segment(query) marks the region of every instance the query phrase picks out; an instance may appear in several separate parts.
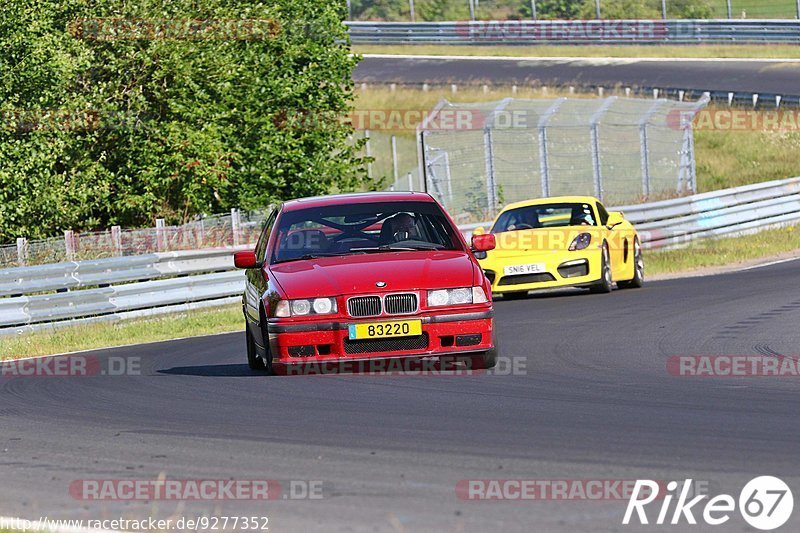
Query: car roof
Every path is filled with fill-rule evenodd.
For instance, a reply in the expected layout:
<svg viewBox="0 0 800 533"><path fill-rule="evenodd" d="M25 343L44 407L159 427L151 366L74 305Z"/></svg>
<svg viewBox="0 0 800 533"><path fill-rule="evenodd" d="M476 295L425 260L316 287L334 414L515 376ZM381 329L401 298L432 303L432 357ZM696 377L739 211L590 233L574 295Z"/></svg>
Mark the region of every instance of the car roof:
<svg viewBox="0 0 800 533"><path fill-rule="evenodd" d="M586 203L593 204L598 202L597 198L590 196L557 196L555 197L546 197L527 200L510 204L505 207L502 211L505 211L518 208L537 205L561 203Z"/></svg>
<svg viewBox="0 0 800 533"><path fill-rule="evenodd" d="M293 211L301 209L358 203L387 202L435 202L429 194L420 192L412 192L378 192L352 193L320 196L296 199L287 201L283 203L283 211Z"/></svg>

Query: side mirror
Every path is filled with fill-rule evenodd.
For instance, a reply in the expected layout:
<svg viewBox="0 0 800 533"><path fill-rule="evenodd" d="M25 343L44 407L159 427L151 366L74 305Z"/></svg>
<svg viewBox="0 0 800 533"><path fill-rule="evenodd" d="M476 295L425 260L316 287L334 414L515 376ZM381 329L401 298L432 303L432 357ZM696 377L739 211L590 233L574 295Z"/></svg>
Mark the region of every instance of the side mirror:
<svg viewBox="0 0 800 533"><path fill-rule="evenodd" d="M606 224L609 229L613 228L621 224L625 221L623 212L613 211L608 213L609 215L608 219Z"/></svg>
<svg viewBox="0 0 800 533"><path fill-rule="evenodd" d="M236 268L244 269L261 268L261 263L257 261L255 251L247 250L245 251L239 251L234 253L234 264Z"/></svg>
<svg viewBox="0 0 800 533"><path fill-rule="evenodd" d="M472 250L475 252L487 252L496 248L496 239L494 234L473 234L472 241Z"/></svg>

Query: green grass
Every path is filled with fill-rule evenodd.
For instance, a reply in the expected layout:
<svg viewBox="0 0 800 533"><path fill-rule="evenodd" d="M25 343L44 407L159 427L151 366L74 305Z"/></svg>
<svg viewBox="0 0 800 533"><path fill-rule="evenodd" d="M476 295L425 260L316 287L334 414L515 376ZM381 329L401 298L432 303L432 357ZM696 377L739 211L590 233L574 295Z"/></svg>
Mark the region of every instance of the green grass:
<svg viewBox="0 0 800 533"><path fill-rule="evenodd" d="M772 58L777 59L800 58L800 47L792 45L683 45L618 46L604 45L527 45L513 46L499 45L495 46L485 45L357 45L353 47L353 53L366 54L435 55L478 56L541 57L606 57L629 58L661 57L672 58Z"/></svg>
<svg viewBox="0 0 800 533"><path fill-rule="evenodd" d="M800 226L790 226L785 228L768 230L755 234L731 238L708 239L696 241L684 248L664 251L651 251L645 255L646 270L649 275L688 272L706 268L723 266L772 257L787 252L800 252Z"/></svg>
<svg viewBox="0 0 800 533"><path fill-rule="evenodd" d="M23 334L16 336L0 336L0 360L31 356L56 354L112 346L152 342L199 335L237 331L243 330L243 318L240 304L223 307L178 313L150 319L138 319L113 323L99 323L74 326Z"/></svg>
<svg viewBox="0 0 800 533"><path fill-rule="evenodd" d="M749 19L762 18L795 18L797 15L797 6L795 0L731 0L731 15L735 18L740 18L744 16ZM727 17L727 5L726 0L712 0L711 4L714 11L714 17L723 18Z"/></svg>

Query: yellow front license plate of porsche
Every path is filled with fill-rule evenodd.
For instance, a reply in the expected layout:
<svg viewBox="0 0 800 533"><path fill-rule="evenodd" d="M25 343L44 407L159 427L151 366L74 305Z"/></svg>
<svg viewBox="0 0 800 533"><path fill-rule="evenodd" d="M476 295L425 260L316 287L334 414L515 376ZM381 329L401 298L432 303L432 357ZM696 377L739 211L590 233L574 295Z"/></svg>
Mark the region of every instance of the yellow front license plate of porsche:
<svg viewBox="0 0 800 533"><path fill-rule="evenodd" d="M416 336L422 334L422 329L421 320L405 320L403 321L395 321L359 324L353 324L349 325L349 339L351 340Z"/></svg>

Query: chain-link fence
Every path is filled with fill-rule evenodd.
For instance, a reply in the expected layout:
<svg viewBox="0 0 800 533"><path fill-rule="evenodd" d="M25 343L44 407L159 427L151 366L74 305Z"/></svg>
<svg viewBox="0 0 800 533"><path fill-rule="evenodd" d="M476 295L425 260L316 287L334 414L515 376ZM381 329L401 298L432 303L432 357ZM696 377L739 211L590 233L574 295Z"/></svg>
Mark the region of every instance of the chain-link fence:
<svg viewBox="0 0 800 533"><path fill-rule="evenodd" d="M414 21L496 20L541 19L679 19L684 18L699 19L722 18L750 19L773 18L777 19L800 18L800 3L796 0L640 0L636 2L625 2L618 0L576 0L567 2L548 0L347 0L348 20L387 21L391 22Z"/></svg>
<svg viewBox="0 0 800 533"><path fill-rule="evenodd" d="M161 252L237 246L256 242L266 211L242 212L235 209L229 214L210 216L182 225L168 226L158 219L156 228L126 229L115 227L104 231L84 232L64 231L64 237L36 240L18 239L15 245L0 246L0 268L105 258Z"/></svg>
<svg viewBox="0 0 800 533"><path fill-rule="evenodd" d="M696 191L692 118L708 101L707 96L695 103L611 97L603 99L557 99L525 100L508 98L500 101L476 104L453 104L443 100L426 118L419 131L420 161L428 191L440 200L461 224L491 219L504 204L536 197L564 195L594 195L613 205L665 198L691 193ZM395 185L395 189L406 189L400 179Z"/></svg>

